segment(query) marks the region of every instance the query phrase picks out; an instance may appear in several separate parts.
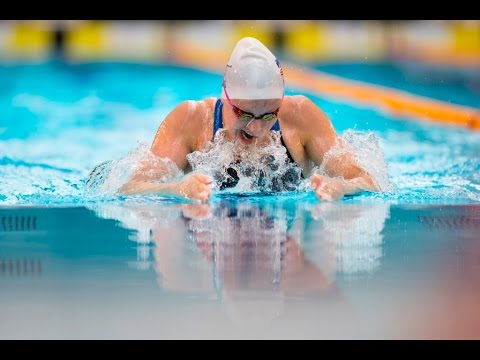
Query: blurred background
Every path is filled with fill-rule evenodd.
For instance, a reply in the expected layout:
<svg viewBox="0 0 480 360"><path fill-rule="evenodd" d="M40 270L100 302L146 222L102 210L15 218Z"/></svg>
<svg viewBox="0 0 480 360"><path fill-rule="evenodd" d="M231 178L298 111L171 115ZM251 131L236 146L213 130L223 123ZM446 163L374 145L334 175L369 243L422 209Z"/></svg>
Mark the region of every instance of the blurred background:
<svg viewBox="0 0 480 360"><path fill-rule="evenodd" d="M255 36L285 59L313 64L337 61L363 61L373 62L406 59L434 65L443 65L464 69L480 69L480 20L387 20L344 21L282 20L265 20L145 21L15 20L0 21L0 58L7 61L38 61L49 57L54 53L60 55L67 61L123 60L149 62L167 62L176 60L176 49L185 44L228 53L238 39L243 36Z"/></svg>
<svg viewBox="0 0 480 360"><path fill-rule="evenodd" d="M142 21L40 20L0 20L0 66L25 65L45 62L54 59L66 64L132 63L137 64L183 66L221 74L235 43L243 36L254 36L269 47L280 60L287 71L295 66L349 79L396 89L450 103L480 109L480 20L312 20L170 20ZM336 85L322 78L320 85L309 85L310 77L299 78L298 74L286 74L287 89L293 86L317 95L333 95L340 98L374 104L376 108L391 107L392 103L401 101L403 108L393 110L395 116L407 109L408 116L423 116L444 122L455 123L472 128L480 128L480 120L471 110L454 120L463 109L455 108L438 116L432 115L439 107L416 110L417 103L405 105L405 99L379 99L377 90L366 99L364 95L355 95L349 83L346 90L332 90ZM207 93L202 95L219 95Z"/></svg>

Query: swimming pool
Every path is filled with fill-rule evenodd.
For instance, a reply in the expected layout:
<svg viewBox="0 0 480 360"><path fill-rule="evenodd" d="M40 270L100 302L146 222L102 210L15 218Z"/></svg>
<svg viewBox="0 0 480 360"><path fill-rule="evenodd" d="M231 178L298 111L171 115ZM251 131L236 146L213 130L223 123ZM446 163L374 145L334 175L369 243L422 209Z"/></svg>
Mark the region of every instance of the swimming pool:
<svg viewBox="0 0 480 360"><path fill-rule="evenodd" d="M264 196L215 195L210 204L193 205L159 197L139 197L88 199L83 194L86 177L95 164L121 157L142 143L150 144L161 119L181 100L218 96L221 75L184 67L110 63L70 65L54 61L36 65L0 65L0 246L0 338L456 338L479 338L480 318L475 310L478 303L480 203L480 134L466 130L418 122L413 119L397 120L369 108L308 94L328 114L339 133L374 134L384 152L393 192L378 194L361 194L336 203L321 203L309 192Z"/></svg>

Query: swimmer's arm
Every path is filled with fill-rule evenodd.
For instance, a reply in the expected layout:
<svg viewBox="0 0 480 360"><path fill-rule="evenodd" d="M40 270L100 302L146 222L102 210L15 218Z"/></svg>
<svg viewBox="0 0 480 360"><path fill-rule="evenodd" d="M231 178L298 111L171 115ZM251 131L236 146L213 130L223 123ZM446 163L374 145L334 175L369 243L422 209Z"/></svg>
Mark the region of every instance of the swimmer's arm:
<svg viewBox="0 0 480 360"><path fill-rule="evenodd" d="M151 152L159 158L168 159L174 162L178 169L186 171L189 165L186 156L194 150L194 143L199 132L198 126L200 126L203 112L198 102L186 101L176 107L165 119L160 126L152 143ZM210 177L199 173L192 173L185 176L178 182L167 182L159 183L158 179L171 175L167 166L163 167L157 162L153 163L145 161L127 183L123 185L119 191L123 194L129 195L134 194L153 194L179 197L192 200L205 201L209 199L211 194L211 185L213 181Z"/></svg>
<svg viewBox="0 0 480 360"><path fill-rule="evenodd" d="M344 153L341 155L336 157L332 157L329 161L323 164L326 171L330 176L338 180L344 187L344 195L352 195L364 191L376 192L380 190L375 180L366 170L361 167L351 153Z"/></svg>
<svg viewBox="0 0 480 360"><path fill-rule="evenodd" d="M156 194L161 195L170 196L174 196L178 194L176 190L177 183L153 183L149 181L131 181L131 180L120 188L119 193L126 195Z"/></svg>
<svg viewBox="0 0 480 360"><path fill-rule="evenodd" d="M151 147L151 152L161 158L169 158L176 164L178 168L184 170L188 167L188 162L186 156L194 150L194 145L198 132L197 127L199 123L198 119L199 113L196 106L197 102L191 101L184 101L169 113L158 129Z"/></svg>
<svg viewBox="0 0 480 360"><path fill-rule="evenodd" d="M135 194L147 194L152 193L168 195L176 195L176 185L172 183L157 183L151 182L169 176L168 170L166 163L170 160L180 169L184 169L189 164L185 156L193 149L190 145L191 141L184 128L186 123L192 116L190 102L185 101L170 112L158 128L150 150L155 156L166 160L164 168L160 162L143 161L128 182L123 185L119 190L120 193L128 195Z"/></svg>
<svg viewBox="0 0 480 360"><path fill-rule="evenodd" d="M190 173L184 177L179 182L163 183L155 183L148 181L137 180L126 183L120 190L121 193L127 195L153 194L160 195L177 197L190 200L203 201L209 200L211 193L211 186L213 182L212 178L206 175L198 173Z"/></svg>
<svg viewBox="0 0 480 360"><path fill-rule="evenodd" d="M315 165L323 164L326 171L330 177L314 174L311 178L311 185L320 199L325 200L336 200L340 199L345 195L352 195L364 191L369 191L374 192L379 190L378 186L371 175L364 170L355 160L351 154L342 154L341 156L330 159L327 163L323 163L324 156L339 140L331 122L325 113L310 100L307 99L302 106L302 133L304 141L304 147L308 158L312 160Z"/></svg>
<svg viewBox="0 0 480 360"><path fill-rule="evenodd" d="M346 195L353 195L365 191L369 191L373 192L377 190L376 186L371 183L371 179L361 176L349 179L345 179L340 177L331 177L319 174L315 174L310 177L311 185L318 198L324 201L334 201L342 199Z"/></svg>

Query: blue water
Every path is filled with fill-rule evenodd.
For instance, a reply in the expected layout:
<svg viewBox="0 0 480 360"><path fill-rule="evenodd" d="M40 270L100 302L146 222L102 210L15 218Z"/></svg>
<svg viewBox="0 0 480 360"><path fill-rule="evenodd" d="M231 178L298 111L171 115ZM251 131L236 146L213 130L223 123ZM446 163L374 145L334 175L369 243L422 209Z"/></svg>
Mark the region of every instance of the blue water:
<svg viewBox="0 0 480 360"><path fill-rule="evenodd" d="M30 207L0 208L0 339L7 339L289 339L371 339L431 339L446 338L477 339L480 335L478 304L480 300L480 274L478 270L480 205L414 205L330 203L313 203L292 197L242 198L227 196L207 204L139 203L100 203L71 207Z"/></svg>
<svg viewBox="0 0 480 360"><path fill-rule="evenodd" d="M444 67L435 67L412 62L403 61L394 63L340 63L324 64L316 66L315 68L324 72L355 80L362 81L405 91L414 94L428 97L454 104L470 106L475 108L480 109L480 70L457 69Z"/></svg>
<svg viewBox="0 0 480 360"><path fill-rule="evenodd" d="M183 67L117 63L67 64L53 61L36 65L0 65L0 199L0 205L80 204L88 202L83 195L86 177L93 167L107 160L118 159L142 143L150 145L156 131L164 116L181 101L187 99L197 100L209 96L219 96L222 75ZM340 135L350 128L359 134L371 132L377 136L388 166L389 179L395 190L391 193L362 195L348 198L343 201L369 201L373 199L395 203L426 203L431 202L464 203L480 201L480 134L457 128L441 126L409 119L397 120L379 111L307 93L329 116ZM364 78L370 73L373 80L377 79L377 67L365 67ZM459 91L455 82L450 92L460 97L467 91ZM385 72L384 78L395 82L396 75ZM340 67L348 74L357 67ZM287 88L287 95L300 93ZM471 101L464 95L465 104Z"/></svg>

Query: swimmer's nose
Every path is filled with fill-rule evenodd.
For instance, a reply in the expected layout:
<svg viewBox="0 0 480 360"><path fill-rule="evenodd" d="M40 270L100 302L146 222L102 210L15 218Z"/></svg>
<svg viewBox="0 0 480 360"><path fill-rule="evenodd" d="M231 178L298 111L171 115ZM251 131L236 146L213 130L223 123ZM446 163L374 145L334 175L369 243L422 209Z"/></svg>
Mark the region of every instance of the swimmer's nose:
<svg viewBox="0 0 480 360"><path fill-rule="evenodd" d="M245 125L244 128L249 134L257 137L263 133L266 127L265 125L267 125L265 121L260 119L253 119Z"/></svg>

